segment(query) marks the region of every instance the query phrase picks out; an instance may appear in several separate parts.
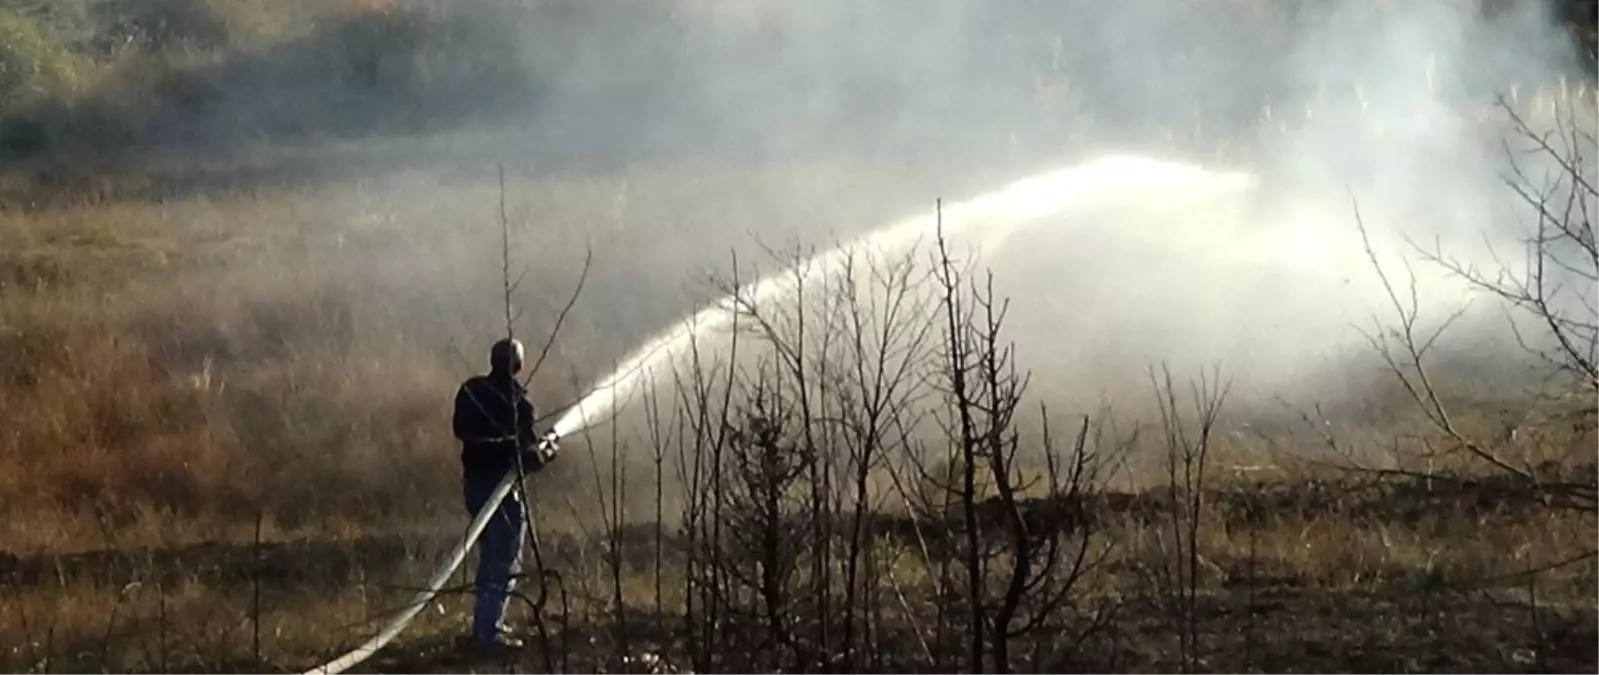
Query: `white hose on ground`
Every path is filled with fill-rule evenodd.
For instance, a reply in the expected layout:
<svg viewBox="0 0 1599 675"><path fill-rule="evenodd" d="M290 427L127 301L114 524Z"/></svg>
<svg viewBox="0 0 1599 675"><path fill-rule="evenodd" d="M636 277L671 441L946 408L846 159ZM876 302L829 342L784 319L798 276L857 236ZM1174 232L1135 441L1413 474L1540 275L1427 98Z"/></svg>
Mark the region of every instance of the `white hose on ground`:
<svg viewBox="0 0 1599 675"><path fill-rule="evenodd" d="M471 523L463 538L449 556L435 572L424 589L374 637L346 654L313 669L305 671L305 675L341 673L361 663L394 639L435 596L460 564L502 502L517 481L517 472L508 472L496 488L485 505Z"/></svg>

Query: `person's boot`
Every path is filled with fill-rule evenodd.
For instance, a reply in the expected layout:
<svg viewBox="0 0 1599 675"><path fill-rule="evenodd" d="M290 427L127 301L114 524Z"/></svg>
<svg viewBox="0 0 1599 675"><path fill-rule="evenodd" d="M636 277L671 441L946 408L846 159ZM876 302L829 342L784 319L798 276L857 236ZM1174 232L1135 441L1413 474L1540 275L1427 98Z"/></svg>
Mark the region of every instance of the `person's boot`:
<svg viewBox="0 0 1599 675"><path fill-rule="evenodd" d="M499 633L489 638L478 636L472 636L468 639L472 650L487 654L504 654L521 650L524 646L524 642L517 638L503 633Z"/></svg>

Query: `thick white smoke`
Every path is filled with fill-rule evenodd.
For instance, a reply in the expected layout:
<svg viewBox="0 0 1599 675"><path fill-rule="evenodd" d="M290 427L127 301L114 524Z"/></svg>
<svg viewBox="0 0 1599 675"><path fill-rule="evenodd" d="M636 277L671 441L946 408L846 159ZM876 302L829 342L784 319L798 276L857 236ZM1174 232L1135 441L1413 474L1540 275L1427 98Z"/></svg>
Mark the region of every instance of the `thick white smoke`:
<svg viewBox="0 0 1599 675"><path fill-rule="evenodd" d="M627 341L671 328L687 287L695 301L712 299L695 281L705 268L725 268L729 246L760 258L756 242L826 245L862 236L901 215L930 215L936 197L952 204L1007 183L1116 154L1253 174L1258 185L1245 193L1125 188L1140 195L1026 224L985 226L980 241L1003 292L1014 297L1010 331L1039 391L1090 399L1100 390L1144 386L1144 368L1163 359L1188 372L1211 362L1251 379L1262 395L1285 387L1311 390L1364 349L1357 330L1388 309L1355 227L1355 203L1396 282L1407 283L1399 253L1411 258L1426 321L1441 320L1470 299L1463 286L1414 256L1407 239L1491 267L1490 249L1515 266L1528 214L1504 186L1506 126L1491 112L1495 93L1513 93L1546 124L1563 74L1581 109L1593 92L1580 93L1576 51L1551 2L1215 0L1181 3L1158 0L918 0L786 2L484 3L432 3L443 12L480 13L534 92L503 127L482 128L385 153L398 164L422 163L421 173L378 197L390 210L479 223L487 209L439 205L413 178L438 173L451 185L488 179L496 162L512 167L512 200L523 204L538 267L569 270L586 243L594 243L597 267L568 334L607 336L568 364L589 384L638 346ZM1452 337L1505 346L1502 312L1481 300ZM554 176L552 184L607 202L569 217L544 210L559 199L522 186ZM483 293L482 306L461 309L493 327L495 294ZM779 175L755 194L729 174ZM477 250L447 269L479 269ZM565 283L528 292L558 296Z"/></svg>

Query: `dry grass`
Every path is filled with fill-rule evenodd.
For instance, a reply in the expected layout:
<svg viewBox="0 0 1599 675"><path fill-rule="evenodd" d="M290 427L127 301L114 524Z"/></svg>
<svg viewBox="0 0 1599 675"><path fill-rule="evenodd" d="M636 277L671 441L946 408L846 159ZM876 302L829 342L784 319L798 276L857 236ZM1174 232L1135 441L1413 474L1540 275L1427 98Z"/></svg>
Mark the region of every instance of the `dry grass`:
<svg viewBox="0 0 1599 675"><path fill-rule="evenodd" d="M431 175L414 172L377 185L334 184L263 196L196 197L164 204L123 203L0 216L0 237L24 243L2 257L0 404L12 422L0 440L0 536L17 565L8 571L0 627L8 670L253 670L254 588L262 587L262 659L272 668L304 667L370 634L368 619L396 605L442 550L459 514L443 394L477 366L475 335L493 333L495 270L475 262L492 255L492 188L436 185ZM1483 669L1528 667L1514 660L1528 648L1568 666L1591 667L1595 580L1591 559L1531 577L1519 573L1593 550L1593 516L1423 505L1412 518L1389 502L1357 509L1366 492L1351 489L1344 508L1294 506L1340 474L1283 458L1329 456L1317 434L1252 433L1240 428L1216 463L1269 470L1237 471L1239 479L1270 478L1238 492L1288 495L1253 522L1213 498L1200 537L1206 610L1220 617L1205 629L1213 667ZM518 237L534 259L561 263L533 267L528 332L545 330L539 307L565 293L575 270L564 262L590 243L607 254L584 307L540 385L539 402L568 399L579 382L689 304L680 270L720 263L721 251L700 246L740 235L748 222L776 211L814 214L823 194L893 193L902 175L794 166L706 177L638 171L621 177L553 177L513 183L513 208L529 228ZM1082 604L1125 603L1125 630L1074 664L1124 670L1173 669L1171 639L1147 574L1161 522L1147 514L1128 513L1106 535L1118 546L1106 573L1088 582ZM569 544L556 566L569 575L571 637L592 659L606 653L610 604L601 552L593 542ZM444 646L462 630L467 600L452 596L413 627L382 668L461 668ZM291 553L293 561L342 560L341 567L251 582L255 513L264 513L266 543L350 541L346 550ZM1390 454L1388 440L1418 431L1413 414L1346 420L1337 441L1368 459ZM596 506L552 496L544 526L576 535L597 532ZM936 576L907 546L897 545L893 592L925 592ZM636 563L628 568L623 597L640 615L654 610L654 568ZM199 541L234 551L201 564L158 556ZM834 200L837 222L875 222L888 214L846 199ZM153 561L116 563L69 557L80 551L158 553ZM681 569L668 559L664 610L681 613ZM362 543L393 530L407 533L409 557ZM1356 656L1351 643L1381 635L1383 658ZM589 484L584 468L563 469L542 484ZM1551 439L1528 450L1592 447L1592 437ZM1379 410L1404 400L1387 388L1367 392ZM1493 430L1492 407L1462 423ZM704 238L686 241L673 226L690 221ZM52 568L61 555L60 576L28 576L18 570ZM805 217L763 231L803 232ZM640 634L671 650L669 638L642 627ZM1228 644L1243 634L1257 635L1250 647Z"/></svg>
<svg viewBox="0 0 1599 675"><path fill-rule="evenodd" d="M477 366L474 336L492 332L494 270L473 265L493 244L470 229L493 194L477 186L437 190L417 205L350 198L342 185L280 196L83 208L29 216L0 216L0 234L29 242L6 263L0 405L11 421L0 441L0 541L27 566L80 551L163 551L202 541L244 552L193 568L177 562L129 563L133 576L106 574L107 564L64 559L57 581L9 575L0 623L6 669L255 670L249 548L256 512L264 512L266 542L352 540L345 553L307 553L292 560L343 559L345 569L263 581L262 657L271 668L303 667L359 641L376 626L362 621L396 605L425 573L460 519L443 393ZM1353 657L1349 643L1381 634L1392 658L1433 658L1401 667L1428 669L1522 668L1510 658L1529 648L1569 666L1590 667L1595 579L1591 560L1541 574L1529 592L1525 571L1593 550L1594 517L1431 506L1409 519L1385 508L1297 509L1289 502L1252 524L1213 503L1200 539L1207 611L1222 617L1206 629L1214 667L1338 668L1402 663ZM695 180L639 174L625 180L546 179L527 187L539 211L524 242L549 260L580 250L584 234L618 263L597 275L600 298L570 331L549 372L583 381L687 302L665 269L715 264L719 256L674 237L668 223L693 221L731 236L784 188L813 181L794 204L870 177L826 178L787 171L724 178L716 191ZM1163 614L1146 606L1157 521L1134 513L1111 530L1116 556L1079 602L1125 602L1126 632L1097 647L1107 660L1073 662L1123 670L1173 668ZM569 575L571 638L604 655L610 608L601 552L592 544L574 544L556 566ZM467 601L452 596L413 627L382 668L463 668L446 654L449 639L462 631ZM1285 457L1326 454L1316 436L1239 436L1218 465L1257 467ZM556 498L540 522L574 534L596 531L595 506ZM1381 456L1385 439L1416 424L1403 418L1342 431L1341 443ZM1238 490L1295 495L1306 479L1334 477L1285 461L1266 484ZM653 568L630 565L623 595L637 614L654 611ZM901 546L894 591L925 591L935 575ZM410 536L414 559L359 545L378 532L433 531ZM550 302L571 283L570 269L537 267L532 287L562 289L530 303ZM681 571L667 561L665 611L681 612ZM540 402L569 398L573 388L554 378L541 382ZM600 332L631 311L632 335ZM753 195L748 204L724 200L740 180ZM577 468L539 485L591 480ZM1250 630L1259 638L1250 648L1226 644ZM1433 597L1435 616L1408 604ZM1390 623L1363 615L1427 617ZM1249 602L1265 606L1242 626ZM528 331L544 330L534 309Z"/></svg>
<svg viewBox="0 0 1599 675"><path fill-rule="evenodd" d="M0 175L0 195L38 195L38 202L0 211L0 513L0 670L249 670L302 667L356 642L427 573L460 519L454 451L445 419L449 391L481 364L481 342L498 330L495 200L485 169L401 168L378 179L358 178L383 158L326 175L300 172L292 150L271 147L169 168L154 162L100 175L57 168ZM1391 385L1371 385L1334 430L1334 454L1320 432L1233 426L1219 453L1199 535L1209 668L1594 669L1595 575L1595 515L1485 500L1393 481L1369 485L1309 457L1426 471L1476 467L1404 465L1395 451L1430 440ZM511 199L518 258L529 262L524 335L546 332L586 246L605 253L534 394L542 406L569 400L580 386L701 296L691 271L724 264L728 245L757 230L772 243L815 243L917 208L966 168L886 169L861 163L774 162L512 176ZM1131 465L1121 487L1141 490L1106 516L1113 555L1076 601L1083 612L1111 601L1124 606L1123 626L1061 666L1130 670L1174 669L1172 641L1150 572L1166 522L1137 503L1157 497L1150 466ZM569 589L568 637L595 660L604 652L610 600L586 463L555 468L539 485L586 486L540 494L541 525L564 538L550 545ZM60 106L123 74L138 73L113 94L120 106L169 105L152 83L216 68L227 50L184 57L152 51L52 75L61 81L30 86L27 105L54 94ZM205 1L236 45L271 46L316 24L302 3ZM440 645L463 629L468 600L452 594L417 622L385 669L453 667ZM628 563L622 594L630 610L647 615L659 603L673 623L683 611L682 563L670 554L660 570L642 552ZM894 574L876 582L885 593L928 594L937 565L901 540L878 541ZM1591 457L1593 434L1524 427L1515 448L1532 461ZM1532 416L1480 391L1461 392L1467 434L1491 434ZM1535 125L1565 108L1592 114L1593 88L1561 82L1523 96ZM1267 140L1356 104L1349 100L1318 100L1302 111L1261 110ZM1241 153L1198 126L1168 133L1171 145ZM335 3L357 21L394 13L389 2ZM629 545L648 549L662 533L646 523L628 535ZM671 635L639 631L671 653ZM1489 132L1502 121L1484 113L1473 121ZM266 562L255 561L258 517Z"/></svg>
<svg viewBox="0 0 1599 675"><path fill-rule="evenodd" d="M1598 581L1592 558L1556 565L1593 550L1594 514L1550 514L1528 507L1430 510L1409 518L1403 490L1377 491L1300 477L1265 484L1217 482L1200 537L1206 669L1322 670L1408 663L1423 670L1561 669L1591 666ZM9 670L256 670L255 631L259 621L262 661L267 669L301 668L356 643L404 600L450 541L440 535L267 542L258 554L250 544L193 549L169 548L92 556L28 557L10 568L0 612L0 638L13 647L4 662ZM1175 668L1152 565L1166 553L1156 544L1166 526L1161 516L1132 508L1106 513L1110 563L1089 579L1074 602L1083 612L1114 603L1123 634L1103 636L1068 666L1144 671ZM560 513L545 523L545 554L565 578L565 613L551 615L568 640L568 657L583 665L613 650L611 590L602 545L567 523L592 518L591 506L576 505L587 513ZM658 571L650 560L656 529L647 524L629 531L622 595L634 619L633 648L682 660L671 634L682 622L682 574L675 533L666 530L667 556ZM385 670L464 667L447 647L465 628L470 602L457 588L420 616L400 645L374 665ZM925 598L937 584L937 565L912 542L887 537L875 545L890 570L875 582L882 592ZM1253 512L1231 501L1265 494L1330 496L1325 502L1299 507L1284 503ZM1361 656L1358 646L1374 640L1391 646ZM512 620L522 626L530 618L521 604L513 604ZM664 610L665 634L655 624L657 604ZM663 576L664 595L655 596L655 574ZM1543 667L1514 660L1533 653Z"/></svg>
<svg viewBox="0 0 1599 675"><path fill-rule="evenodd" d="M336 519L394 521L454 505L454 482L435 468L453 461L443 395L481 365L479 341L494 331L496 270L475 262L496 257L492 219L493 187L437 187L433 175L419 172L366 188L338 184L269 196L73 208L32 215L0 215L0 238L21 243L0 257L2 403L14 422L0 441L0 502L13 517L3 525L11 550L62 550L97 545L104 520L122 532L143 532L147 518L195 523L207 537L262 510L288 530ZM725 252L700 244L737 237L758 217L771 237L800 236L802 220L773 221L764 205L788 201L791 212L845 190L893 194L894 173L871 175L834 166L686 177L643 171L612 178L550 178L512 182L513 217L527 224L516 244L530 262L525 330L534 336L548 330L550 304L570 289L584 245L605 251L583 304L538 385L540 404L553 407L600 374L591 369L615 359L698 297L692 269L719 264ZM888 217L890 205L854 206L846 201L810 216L864 224ZM700 234L693 241L673 234L689 221Z"/></svg>

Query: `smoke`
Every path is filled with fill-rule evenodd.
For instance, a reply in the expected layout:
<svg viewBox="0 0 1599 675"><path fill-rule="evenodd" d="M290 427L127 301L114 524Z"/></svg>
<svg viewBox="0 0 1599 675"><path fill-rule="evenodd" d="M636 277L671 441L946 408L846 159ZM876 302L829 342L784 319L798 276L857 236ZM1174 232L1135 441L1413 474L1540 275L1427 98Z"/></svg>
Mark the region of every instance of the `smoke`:
<svg viewBox="0 0 1599 675"><path fill-rule="evenodd" d="M1387 310L1354 225L1356 203L1377 248L1401 285L1408 239L1492 268L1491 248L1516 264L1527 215L1505 186L1504 121L1491 114L1494 95L1513 92L1548 124L1550 92L1588 81L1557 2L1313 0L886 0L595 2L398 0L326 20L292 41L242 52L200 74L162 85L165 99L142 118L139 138L172 133L212 150L276 146L251 174L320 182L357 177L362 206L427 224L412 250L376 252L351 264L389 286L468 285L482 301L416 311L418 324L476 312L473 328L495 326L484 248L464 244L463 223L488 220L494 165L511 168L513 201L529 204L528 264L550 271L529 293L559 295L584 244L595 244L597 268L573 324L589 381L691 307L683 293L703 270L724 268L729 246L753 252L756 242L825 246L1000 185L1110 154L1135 154L1257 175L1258 187L1245 195L1137 191L1142 197L1017 228L984 244L1002 290L1016 299L1011 326L1025 368L1077 396L1142 383L1145 366L1164 359L1189 372L1209 362L1250 374L1263 394L1296 386L1314 390L1364 348L1356 326ZM1424 319L1441 319L1471 298L1465 286L1415 262ZM1454 333L1467 343L1502 342L1503 315L1482 302ZM523 184L541 179L596 203L563 215L543 210L559 200ZM1575 107L1592 110L1586 87Z"/></svg>
<svg viewBox="0 0 1599 675"><path fill-rule="evenodd" d="M1261 396L1293 389L1315 391L1366 348L1359 330L1391 311L1356 228L1356 208L1397 291L1407 299L1413 270L1423 325L1434 325L1470 303L1476 308L1453 331L1458 345L1507 344L1501 313L1434 266L1416 259L1415 243L1493 270L1507 254L1514 269L1526 229L1525 209L1506 188L1505 125L1490 113L1496 94L1576 86L1578 54L1552 3L1415 2L967 2L681 3L666 21L679 31L640 21L622 23L562 73L538 119L582 120L577 131L668 158L717 156L762 160L913 163L949 198L972 193L1002 167L1013 176L1126 150L1257 173L1262 186L1248 198L1150 192L1145 203L1125 203L1011 233L987 260L1016 304L1011 331L1038 380L1083 393L1138 382L1150 362L1168 360L1189 372L1212 362L1246 375ZM589 106L596 81L623 87L618 105ZM823 214L809 241L826 241L838 227ZM872 198L844 191L837 200ZM850 223L856 233L878 223Z"/></svg>
<svg viewBox="0 0 1599 675"><path fill-rule="evenodd" d="M1577 49L1553 2L1505 3L1447 0L1402 3L1124 0L1115 2L947 1L821 2L479 5L499 31L524 31L513 43L532 95L499 131L459 142L425 161L521 163L547 172L569 166L672 167L688 175L709 166L770 170L772 166L875 167L904 177L894 194L836 179L819 202L772 204L772 215L725 227L678 221L670 235L690 244L679 257L632 261L635 267L678 269L683 280L724 261L726 247L789 239L824 246L931 207L932 198L961 199L1011 180L1119 152L1255 173L1261 183L1248 195L1159 192L1019 228L987 244L1001 289L1015 300L1010 332L1041 390L1083 401L1106 391L1143 386L1146 366L1164 360L1187 374L1214 363L1243 379L1253 395L1333 396L1368 351L1361 333L1392 311L1355 226L1357 209L1389 277L1408 301L1412 273L1423 326L1432 326L1470 305L1451 333L1452 347L1502 357L1515 348L1497 306L1417 256L1415 246L1438 249L1484 269L1518 265L1529 214L1506 187L1506 126L1491 108L1496 95L1513 93L1547 112L1563 91L1590 109ZM602 278L589 320L644 336L666 327L659 312L644 322L604 312L612 300L646 304L669 293L622 273Z"/></svg>
<svg viewBox="0 0 1599 675"><path fill-rule="evenodd" d="M1230 142L1259 127L1266 105L1289 117L1317 97L1361 98L1391 115L1414 118L1423 102L1442 103L1545 82L1575 63L1571 41L1545 2L1525 2L1488 14L1474 2L1439 0L1390 6L1366 1L1261 3L1220 0L1190 3L1138 0L1116 3L940 0L855 3L826 0L812 3L765 2L739 3L691 2L582 9L588 21L544 28L525 42L530 69L544 95L530 113L532 121L609 132L589 137L635 148L675 147L680 152L728 151L829 156L873 154L932 162L960 157L991 160L1015 153L1024 161L1049 161L1079 149L1153 144L1162 131L1187 135L1199 126L1197 143ZM1329 128L1371 122L1329 121ZM535 16L562 16L550 8Z"/></svg>
<svg viewBox="0 0 1599 675"><path fill-rule="evenodd" d="M1353 227L1357 209L1401 301L1409 303L1413 291L1423 330L1440 324L1456 311L1467 310L1441 345L1444 350L1475 354L1478 364L1523 356L1510 333L1503 306L1424 258L1424 252L1440 252L1492 277L1500 270L1524 274L1534 213L1505 183L1521 170L1538 190L1553 189L1560 173L1546 157L1517 152L1524 146L1493 107L1495 97L1521 94L1514 104L1540 132L1565 123L1592 125L1591 89L1577 94L1579 55L1566 29L1556 20L1560 3L1419 2L1391 8L1369 3L1334 3L1298 35L1289 57L1282 62L1286 80L1310 95L1273 107L1273 120L1292 119L1300 106L1305 120L1297 131L1264 131L1254 162L1263 175L1286 266L1298 269L1302 296L1285 298L1305 311L1324 313L1322 341L1352 336L1326 319L1336 318L1374 332L1373 313L1393 322L1392 307ZM1586 121L1557 120L1548 114L1561 105ZM1349 357L1330 362L1322 372L1349 369ZM1592 148L1577 147L1574 151L1591 156ZM1544 111L1541 121L1526 111ZM1579 289L1592 285L1573 277Z"/></svg>

